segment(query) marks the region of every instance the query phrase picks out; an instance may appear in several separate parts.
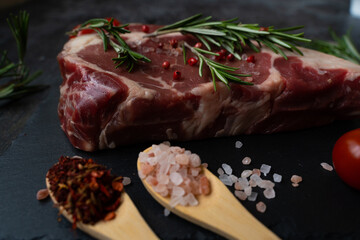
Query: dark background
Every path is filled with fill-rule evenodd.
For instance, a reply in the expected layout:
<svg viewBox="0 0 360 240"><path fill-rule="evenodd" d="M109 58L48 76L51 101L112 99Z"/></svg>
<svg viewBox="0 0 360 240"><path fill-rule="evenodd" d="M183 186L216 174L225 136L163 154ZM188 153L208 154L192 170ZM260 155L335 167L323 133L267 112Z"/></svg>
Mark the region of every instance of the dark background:
<svg viewBox="0 0 360 240"><path fill-rule="evenodd" d="M78 24L91 18L114 16L124 23L133 22L167 24L200 12L218 19L237 17L244 23L258 23L265 26L272 25L279 27L298 25L305 25L306 37L329 40L328 28L332 27L338 34L343 34L352 26L352 35L357 47L360 47L360 20L349 16L349 2L336 0L276 1L263 0L247 1L220 0L150 1L52 0L33 0L13 7L0 10L0 49L8 49L11 57L16 61L16 46L5 20L10 12L16 13L21 9L27 10L30 14L28 49L26 60L33 70L42 70L43 74L34 82L49 85L47 90L21 99L14 102L0 102L0 239L89 239L90 237L79 231L73 231L70 224L64 220L57 222L57 210L53 208L50 200L40 202L36 200L36 192L45 186L45 174L61 155L77 155L93 158L112 169L115 174L131 177L132 183L126 190L150 226L161 239L221 239L219 236L183 220L174 215L163 217L163 209L145 190L136 174L136 161L138 153L151 144L147 143L123 147L114 150L86 153L73 148L61 130L57 116L58 88L62 81L56 60L57 55L68 38L63 34ZM262 214L255 210L255 202L243 202L244 206L257 218L283 239L360 239L360 192L353 190L342 182L334 172L324 171L320 165L321 161L331 163L331 153L334 142L345 132L360 126L360 121L339 121L327 126L287 133L244 136L176 143L199 154L204 162L209 163L209 168L214 174L224 161L234 167L234 174L239 175L246 168L240 163L243 157L250 156L253 160L249 168L259 167L263 163L271 165L273 171L283 175L283 181L275 187L277 197L271 200L265 199L260 191L257 199L264 201L269 209ZM292 188L289 178L294 174L302 175L303 181L298 188ZM234 149L235 140L241 140L245 145L240 149Z"/></svg>

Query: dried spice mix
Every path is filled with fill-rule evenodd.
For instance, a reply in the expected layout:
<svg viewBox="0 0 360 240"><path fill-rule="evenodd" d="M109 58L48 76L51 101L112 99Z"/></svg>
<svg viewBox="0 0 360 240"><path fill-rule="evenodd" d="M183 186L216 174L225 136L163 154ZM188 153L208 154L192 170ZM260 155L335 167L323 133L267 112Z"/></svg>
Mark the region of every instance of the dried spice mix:
<svg viewBox="0 0 360 240"><path fill-rule="evenodd" d="M101 220L112 220L115 216L115 211L119 206L121 202L121 193L123 190L123 178L112 175L106 167L95 163L92 159L86 159L79 157L65 157L61 156L58 163L49 170L47 177L50 184L50 189L58 203L70 214L73 216L73 228L76 228L76 223L80 221L86 224L94 224Z"/></svg>

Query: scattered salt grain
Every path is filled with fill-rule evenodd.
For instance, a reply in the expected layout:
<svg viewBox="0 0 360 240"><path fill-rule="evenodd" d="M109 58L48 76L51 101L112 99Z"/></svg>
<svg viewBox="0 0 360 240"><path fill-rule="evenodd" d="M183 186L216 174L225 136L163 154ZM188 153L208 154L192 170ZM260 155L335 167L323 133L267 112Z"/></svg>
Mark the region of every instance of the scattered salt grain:
<svg viewBox="0 0 360 240"><path fill-rule="evenodd" d="M231 175L229 176L232 182L235 183L238 181L238 177L235 176L235 175Z"/></svg>
<svg viewBox="0 0 360 240"><path fill-rule="evenodd" d="M170 209L169 211L166 207L164 210L164 216L166 217L170 215Z"/></svg>
<svg viewBox="0 0 360 240"><path fill-rule="evenodd" d="M242 164L245 165L249 165L251 162L251 158L249 157L245 157L244 159L243 157Z"/></svg>
<svg viewBox="0 0 360 240"><path fill-rule="evenodd" d="M250 196L252 192L252 187L248 186L249 187L244 188L244 191L247 196Z"/></svg>
<svg viewBox="0 0 360 240"><path fill-rule="evenodd" d="M217 171L217 172L219 175L223 175L225 173L223 169L221 168L220 167Z"/></svg>
<svg viewBox="0 0 360 240"><path fill-rule="evenodd" d="M239 141L236 141L235 144L235 148L239 148L238 149L242 147L243 145L243 143Z"/></svg>
<svg viewBox="0 0 360 240"><path fill-rule="evenodd" d="M258 181L258 184L257 185L261 188L265 188L263 189L269 188L273 188L275 185L272 181L268 180L261 180L263 181Z"/></svg>
<svg viewBox="0 0 360 240"><path fill-rule="evenodd" d="M333 167L327 163L324 162L320 164L323 168L324 169L328 171L333 171Z"/></svg>
<svg viewBox="0 0 360 240"><path fill-rule="evenodd" d="M298 187L300 182L302 181L302 177L297 175L293 175L291 178L292 186L294 187Z"/></svg>
<svg viewBox="0 0 360 240"><path fill-rule="evenodd" d="M262 212L260 213L264 213L266 211L266 207L265 203L264 203L261 201L257 203L256 206L257 211Z"/></svg>
<svg viewBox="0 0 360 240"><path fill-rule="evenodd" d="M275 174L274 172L273 177L274 182L278 183L282 181L282 176L276 173Z"/></svg>
<svg viewBox="0 0 360 240"><path fill-rule="evenodd" d="M122 182L124 186L131 184L131 179L128 177L123 177L123 182Z"/></svg>
<svg viewBox="0 0 360 240"><path fill-rule="evenodd" d="M36 196L38 201L39 200L43 200L46 199L49 195L49 193L47 189L41 189L37 192Z"/></svg>
<svg viewBox="0 0 360 240"><path fill-rule="evenodd" d="M258 194L257 192L252 192L250 196L249 195L247 199L250 201L256 201Z"/></svg>
<svg viewBox="0 0 360 240"><path fill-rule="evenodd" d="M260 170L264 175L265 176L270 172L271 166L266 164L262 164L260 168Z"/></svg>
<svg viewBox="0 0 360 240"><path fill-rule="evenodd" d="M244 193L246 192L235 190L234 193L236 197L243 201L247 199L247 195Z"/></svg>
<svg viewBox="0 0 360 240"><path fill-rule="evenodd" d="M240 185L242 189L239 190L241 190L245 189L248 185L249 187L249 181L245 178L240 178L238 179L239 187Z"/></svg>
<svg viewBox="0 0 360 240"><path fill-rule="evenodd" d="M263 192L264 196L268 199L276 198L275 197L275 192L273 188L266 188Z"/></svg>
<svg viewBox="0 0 360 240"><path fill-rule="evenodd" d="M252 179L250 179L249 184L251 187L256 187L257 185L257 183Z"/></svg>
<svg viewBox="0 0 360 240"><path fill-rule="evenodd" d="M254 168L252 171L254 172L251 174L256 175L260 176L261 174L260 169Z"/></svg>
<svg viewBox="0 0 360 240"><path fill-rule="evenodd" d="M223 174L219 176L220 181L224 183L224 184L228 186L232 186L233 185L233 181L231 180L230 176L226 174Z"/></svg>
<svg viewBox="0 0 360 240"><path fill-rule="evenodd" d="M231 175L233 170L232 169L228 164L223 163L222 166L222 167L224 170L226 174Z"/></svg>
<svg viewBox="0 0 360 240"><path fill-rule="evenodd" d="M244 178L246 178L250 176L251 174L252 176L252 170L245 170L241 173L241 177Z"/></svg>

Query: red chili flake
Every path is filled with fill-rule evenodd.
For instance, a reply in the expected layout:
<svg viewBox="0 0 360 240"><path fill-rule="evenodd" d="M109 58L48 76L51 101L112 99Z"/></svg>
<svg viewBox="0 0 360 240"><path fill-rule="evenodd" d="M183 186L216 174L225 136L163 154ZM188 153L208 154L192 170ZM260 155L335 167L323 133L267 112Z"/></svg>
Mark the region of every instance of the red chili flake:
<svg viewBox="0 0 360 240"><path fill-rule="evenodd" d="M112 184L112 188L117 191L121 192L123 189L123 184L121 182L117 181L113 181Z"/></svg>
<svg viewBox="0 0 360 240"><path fill-rule="evenodd" d="M170 62L169 61L165 61L162 63L162 67L165 69L168 69L170 66Z"/></svg>
<svg viewBox="0 0 360 240"><path fill-rule="evenodd" d="M194 66L198 61L196 58L192 57L190 58L189 58L187 62L190 66Z"/></svg>
<svg viewBox="0 0 360 240"><path fill-rule="evenodd" d="M261 27L260 26L259 31L268 31L270 29L267 27Z"/></svg>
<svg viewBox="0 0 360 240"><path fill-rule="evenodd" d="M108 221L114 219L116 216L115 212L110 212L104 217L104 221Z"/></svg>
<svg viewBox="0 0 360 240"><path fill-rule="evenodd" d="M181 72L177 70L175 72L174 70L173 77L174 80L179 80L181 77Z"/></svg>
<svg viewBox="0 0 360 240"><path fill-rule="evenodd" d="M201 42L197 42L194 46L196 48L202 48L202 43Z"/></svg>
<svg viewBox="0 0 360 240"><path fill-rule="evenodd" d="M38 191L36 197L37 195L37 200L42 200L46 199L49 195L49 193L47 189L42 189Z"/></svg>
<svg viewBox="0 0 360 240"><path fill-rule="evenodd" d="M226 60L233 61L235 57L234 56L234 55L230 53L231 54L228 54L226 58L228 59Z"/></svg>
<svg viewBox="0 0 360 240"><path fill-rule="evenodd" d="M162 48L161 49L163 48L163 43L161 42L158 43L158 48Z"/></svg>
<svg viewBox="0 0 360 240"><path fill-rule="evenodd" d="M246 61L250 63L254 63L255 62L255 58L254 55L250 55L252 56L247 57Z"/></svg>
<svg viewBox="0 0 360 240"><path fill-rule="evenodd" d="M50 185L50 190L59 204L64 207L66 211L73 215L73 227L76 228L76 223L80 221L86 224L94 224L100 220L112 218L110 213L116 211L121 202L121 191L122 177L118 177L111 175L110 171L103 166L95 163L92 159L85 159L78 157L71 158L69 157L61 157L58 164L55 164L48 172L47 178L48 178ZM113 182L118 182L114 185L117 190L113 188Z"/></svg>
<svg viewBox="0 0 360 240"><path fill-rule="evenodd" d="M95 33L96 31L92 29L82 29L84 30L80 30L77 35L78 36L89 34Z"/></svg>
<svg viewBox="0 0 360 240"><path fill-rule="evenodd" d="M172 47L175 48L177 47L178 43L177 39L171 39L169 42Z"/></svg>
<svg viewBox="0 0 360 240"><path fill-rule="evenodd" d="M142 30L144 33L148 33L149 31L149 26L145 25L142 25Z"/></svg>

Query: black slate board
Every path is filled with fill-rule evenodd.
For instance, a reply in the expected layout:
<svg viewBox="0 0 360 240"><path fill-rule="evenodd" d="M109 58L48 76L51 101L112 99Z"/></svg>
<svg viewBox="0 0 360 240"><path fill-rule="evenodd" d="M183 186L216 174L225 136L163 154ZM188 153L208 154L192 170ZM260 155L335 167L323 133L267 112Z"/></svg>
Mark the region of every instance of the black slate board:
<svg viewBox="0 0 360 240"><path fill-rule="evenodd" d="M61 155L79 155L93 158L112 169L115 174L132 177L132 184L126 190L150 226L161 239L222 239L221 237L172 215L164 217L162 208L145 190L136 174L136 161L138 153L148 147L151 143L138 144L111 150L88 153L74 149L60 129L56 111L59 94L58 87L62 81L55 58L68 38L63 33L89 18L113 16L124 22L138 22L164 24L172 22L199 12L222 19L238 16L243 22L282 27L305 24L307 36L313 38L329 39L327 28L331 27L341 34L353 25L353 36L359 48L360 20L348 16L348 1L324 0L300 1L232 1L228 0L168 1L131 1L41 0L28 2L12 9L0 10L0 48L10 50L15 58L16 49L5 21L9 13L24 9L31 13L28 55L26 59L33 69L43 69L43 75L35 82L49 85L48 90L14 102L0 103L0 239L92 239L80 231L71 231L71 225L64 220L57 222L57 211L49 200L42 202L36 201L36 191L45 187L45 174ZM239 175L246 168L240 163L243 157L250 156L253 160L249 168L258 167L263 163L271 165L272 171L283 175L283 182L276 185L276 199L266 200L260 192L258 199L264 201L269 208L262 214L255 211L255 202L243 202L244 206L257 218L282 238L287 239L360 239L360 192L353 190L343 183L334 172L324 171L320 165L321 161L331 163L331 149L337 138L347 131L360 127L360 121L339 121L326 126L287 133L264 135L241 136L179 143L172 142L199 154L209 165L209 169L215 173L222 163L228 163L234 168L234 174ZM299 188L293 188L289 180L292 174L301 175L304 179ZM238 139L245 145L239 150L234 147Z"/></svg>

